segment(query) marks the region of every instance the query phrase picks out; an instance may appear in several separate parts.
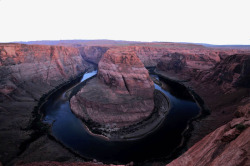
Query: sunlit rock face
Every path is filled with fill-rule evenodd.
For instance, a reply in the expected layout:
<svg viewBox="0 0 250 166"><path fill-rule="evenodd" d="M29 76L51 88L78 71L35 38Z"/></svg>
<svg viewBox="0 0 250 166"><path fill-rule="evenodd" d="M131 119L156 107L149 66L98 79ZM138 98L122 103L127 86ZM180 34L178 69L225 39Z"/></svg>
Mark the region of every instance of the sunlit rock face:
<svg viewBox="0 0 250 166"><path fill-rule="evenodd" d="M97 77L89 81L71 100L71 107L73 112L85 120L90 120L103 125L114 125L120 127L128 126L136 123L144 119L150 115L154 108L153 94L154 90L154 86L153 82L150 78L148 72L136 54L128 49L121 49L117 48L108 50L104 55L98 65L98 72Z"/></svg>

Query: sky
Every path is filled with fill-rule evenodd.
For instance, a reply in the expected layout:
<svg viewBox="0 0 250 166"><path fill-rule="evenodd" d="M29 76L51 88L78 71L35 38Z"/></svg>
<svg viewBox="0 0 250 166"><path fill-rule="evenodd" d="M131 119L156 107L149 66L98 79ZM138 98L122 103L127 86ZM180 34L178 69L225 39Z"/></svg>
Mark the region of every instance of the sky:
<svg viewBox="0 0 250 166"><path fill-rule="evenodd" d="M235 44L250 45L250 0L0 0L0 42L26 41L49 40L60 40L83 39L83 40L102 39L136 41L142 41L185 42L198 43L221 44Z"/></svg>

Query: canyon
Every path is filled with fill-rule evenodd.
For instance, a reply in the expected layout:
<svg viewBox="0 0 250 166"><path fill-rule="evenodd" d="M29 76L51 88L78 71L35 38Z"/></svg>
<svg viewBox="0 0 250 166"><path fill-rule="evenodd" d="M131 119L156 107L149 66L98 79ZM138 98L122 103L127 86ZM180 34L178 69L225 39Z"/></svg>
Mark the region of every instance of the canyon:
<svg viewBox="0 0 250 166"><path fill-rule="evenodd" d="M81 76L85 71L92 70L99 64L98 76L86 85L90 88L105 86L101 89L111 88L102 93L114 91L121 95L131 96L129 94L142 97L149 94L149 104L142 104L140 108L146 107L149 112L141 117L147 117L153 105L152 100L152 81L149 81L147 70L143 67L156 67L156 72L164 77L182 84L197 93L203 100L210 114L203 118L197 119L192 123L192 131L186 146L186 151L168 165L249 165L249 138L250 88L250 48L242 48L206 47L201 45L176 43L165 43L101 42L79 42L72 43L51 45L21 44L16 43L0 44L0 133L0 161L5 165L20 165L34 162L38 165L52 164L57 165L78 161L82 165L91 165L79 156L70 152L48 134L42 130L44 126L38 122L34 124L35 120L39 122L41 117L37 117L36 111L41 98L51 93L56 89ZM122 61L121 56L126 56L125 66L117 67ZM127 114L132 122L136 121L137 116ZM136 65L127 71L123 68L132 65ZM163 162L151 162L154 164L167 165ZM83 87L80 93L89 93ZM133 79L138 78L148 83ZM121 86L121 89L116 89L117 85ZM71 102L75 102L73 97Z"/></svg>

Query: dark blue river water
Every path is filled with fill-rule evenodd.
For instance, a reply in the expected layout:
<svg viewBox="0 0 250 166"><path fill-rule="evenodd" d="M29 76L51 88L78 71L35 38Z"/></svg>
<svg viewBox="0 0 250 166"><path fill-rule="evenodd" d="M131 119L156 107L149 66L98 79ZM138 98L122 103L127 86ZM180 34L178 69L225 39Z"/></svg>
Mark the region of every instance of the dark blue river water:
<svg viewBox="0 0 250 166"><path fill-rule="evenodd" d="M42 109L44 113L44 117L43 121L46 123L52 124L52 135L67 147L87 158L96 159L100 161L126 163L132 161L143 161L147 159L151 159L164 157L170 154L181 142L183 138L182 135L183 131L187 128L188 121L200 113L200 109L189 94L187 95L186 89L180 88L176 84L175 86L166 84L167 90L162 89L160 86L155 84L155 88L161 91L169 98L171 107L167 116L161 126L152 133L139 140L123 141L109 141L92 135L87 132L82 121L75 116L71 111L69 101L64 97L65 93L69 88L61 90L56 94L51 96ZM90 73L86 73L83 77L81 81L83 81L96 74L96 71ZM157 75L152 75L158 79L159 79Z"/></svg>

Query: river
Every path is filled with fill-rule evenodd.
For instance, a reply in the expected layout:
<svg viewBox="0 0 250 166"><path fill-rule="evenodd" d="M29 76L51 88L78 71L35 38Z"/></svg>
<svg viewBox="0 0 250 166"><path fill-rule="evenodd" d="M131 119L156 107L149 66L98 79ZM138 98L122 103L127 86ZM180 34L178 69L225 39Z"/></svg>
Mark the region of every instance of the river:
<svg viewBox="0 0 250 166"><path fill-rule="evenodd" d="M171 107L163 123L152 133L138 140L120 141L109 141L93 135L86 131L82 121L75 116L71 111L69 102L67 98L65 98L65 93L70 87L63 89L51 96L41 109L44 114L43 122L51 124L51 134L65 146L78 153L83 157L100 161L111 163L126 163L132 161L143 161L149 159L158 159L169 155L182 142L183 138L182 134L188 125L188 121L197 116L201 110L193 99L192 96L187 93L187 89L179 88L178 85L169 85L158 77L157 75L151 75L165 84L164 88L156 84L155 83L155 88L163 92L169 100ZM96 75L96 71L84 74L84 75L80 82L87 80L86 79Z"/></svg>

